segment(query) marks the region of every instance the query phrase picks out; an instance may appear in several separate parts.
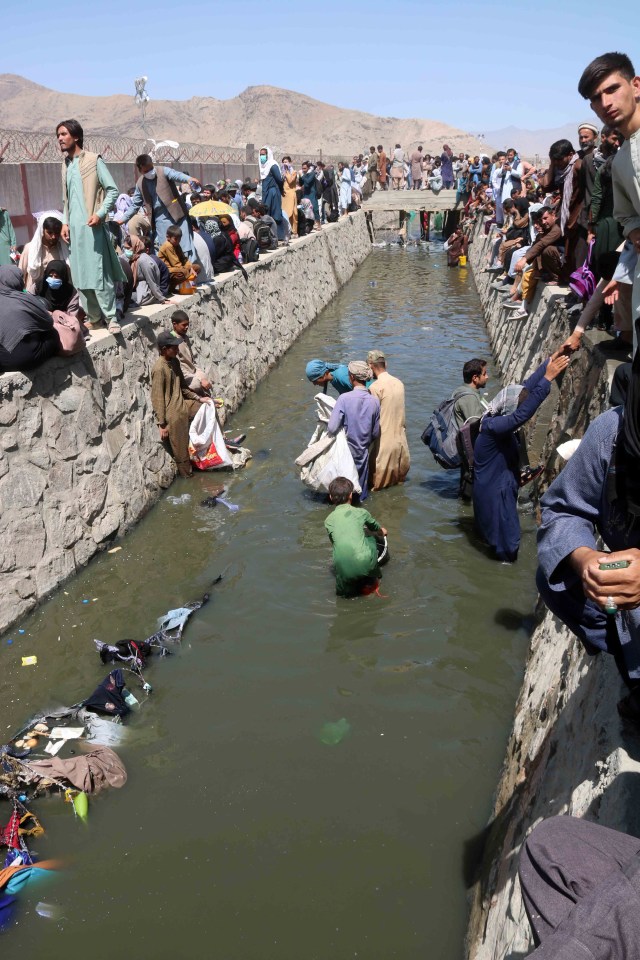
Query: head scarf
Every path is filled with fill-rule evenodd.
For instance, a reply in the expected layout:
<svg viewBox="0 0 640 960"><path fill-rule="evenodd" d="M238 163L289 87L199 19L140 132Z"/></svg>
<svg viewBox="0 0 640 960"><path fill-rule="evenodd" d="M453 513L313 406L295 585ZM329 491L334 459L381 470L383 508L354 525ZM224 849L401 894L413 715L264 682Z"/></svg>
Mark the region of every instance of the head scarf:
<svg viewBox="0 0 640 960"><path fill-rule="evenodd" d="M511 384L501 390L488 405L486 412L483 416L506 416L512 414L517 409L520 395L524 387L522 384Z"/></svg>
<svg viewBox="0 0 640 960"><path fill-rule="evenodd" d="M561 229L564 235L565 229L569 216L570 200L571 202L573 180L575 164L578 159L578 154L574 153L571 158L567 167L556 174L556 184L562 186L561 225Z"/></svg>
<svg viewBox="0 0 640 960"><path fill-rule="evenodd" d="M338 368L339 364L326 362L319 359L315 359L307 362L305 373L310 382L314 383L327 372L330 372Z"/></svg>
<svg viewBox="0 0 640 960"><path fill-rule="evenodd" d="M75 292L75 289L70 281L70 275L68 266L64 261L58 260L52 260L47 265L44 272L43 277L38 286L38 295L46 302L47 307L50 311L59 310L65 311L71 298ZM46 279L52 272L56 272L62 278L62 284L60 288L54 289L47 284Z"/></svg>
<svg viewBox="0 0 640 960"><path fill-rule="evenodd" d="M351 361L348 365L348 371L350 375L359 382L366 383L366 381L373 378L372 372L366 361Z"/></svg>
<svg viewBox="0 0 640 960"><path fill-rule="evenodd" d="M31 333L40 332L51 332L53 328L53 319L40 298L22 291L24 283L22 272L17 266L0 266L0 345L11 353L24 337Z"/></svg>
<svg viewBox="0 0 640 960"><path fill-rule="evenodd" d="M38 217L36 229L33 237L29 243L28 262L28 273L37 277L42 268L43 254L43 246L42 242L43 234L43 224L44 220L50 217L54 217L62 223L64 218L60 212L53 210L41 213ZM60 237L58 241L58 247L65 262L68 262L69 256L69 248L67 243Z"/></svg>
<svg viewBox="0 0 640 960"><path fill-rule="evenodd" d="M259 155L260 179L264 180L269 173L275 161L272 149L269 147L264 146L260 148ZM267 155L266 160L263 164L260 158L261 151L266 151Z"/></svg>
<svg viewBox="0 0 640 960"><path fill-rule="evenodd" d="M139 238L132 235L130 238L133 255L129 262L133 277L134 286L137 285L138 277L138 263L139 257L143 254L145 249L143 241Z"/></svg>

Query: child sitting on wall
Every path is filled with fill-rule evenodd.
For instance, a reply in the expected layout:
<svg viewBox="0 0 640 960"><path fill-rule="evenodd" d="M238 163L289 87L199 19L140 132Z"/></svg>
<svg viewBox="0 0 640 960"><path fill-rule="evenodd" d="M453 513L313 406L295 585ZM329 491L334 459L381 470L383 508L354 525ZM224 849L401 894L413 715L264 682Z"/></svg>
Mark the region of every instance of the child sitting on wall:
<svg viewBox="0 0 640 960"><path fill-rule="evenodd" d="M351 481L343 477L338 477L332 481L329 487L329 498L336 507L324 522L333 546L333 560L336 579L336 592L339 596L350 597L359 594L373 592L377 587L380 576L379 559L387 545L376 536L386 537L387 531L364 508L352 506L354 487Z"/></svg>
<svg viewBox="0 0 640 960"><path fill-rule="evenodd" d="M159 249L158 256L165 264L169 270L171 287L172 292L194 292L186 289L183 285L194 281L201 268L191 263L181 248L180 242L182 235L181 227L173 225L167 229L166 240Z"/></svg>

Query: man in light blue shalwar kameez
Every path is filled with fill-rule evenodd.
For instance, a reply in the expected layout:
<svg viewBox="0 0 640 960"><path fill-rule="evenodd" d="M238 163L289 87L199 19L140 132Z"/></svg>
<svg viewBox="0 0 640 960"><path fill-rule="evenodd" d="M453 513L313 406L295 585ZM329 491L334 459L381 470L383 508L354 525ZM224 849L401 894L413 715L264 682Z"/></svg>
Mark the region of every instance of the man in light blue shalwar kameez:
<svg viewBox="0 0 640 960"><path fill-rule="evenodd" d="M100 324L102 314L108 324L110 332L120 332L116 311L115 283L126 280L105 224L108 213L114 208L118 195L118 189L102 158L83 149L83 132L79 122L71 120L59 124L56 132L60 149L67 154L62 167L62 182L64 205L62 237L70 244L70 266L74 286L78 289L82 306L87 315L89 328Z"/></svg>

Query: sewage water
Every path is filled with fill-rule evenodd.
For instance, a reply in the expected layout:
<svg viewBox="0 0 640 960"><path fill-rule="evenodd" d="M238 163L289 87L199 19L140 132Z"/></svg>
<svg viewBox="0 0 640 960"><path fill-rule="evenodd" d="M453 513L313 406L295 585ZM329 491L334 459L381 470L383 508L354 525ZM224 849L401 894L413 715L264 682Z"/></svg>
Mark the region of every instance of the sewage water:
<svg viewBox="0 0 640 960"><path fill-rule="evenodd" d="M106 675L91 641L149 636L163 612L201 595L219 572L226 572L207 606L191 619L175 657L153 661L146 673L155 690L138 710L120 752L130 776L124 789L106 791L90 801L88 825L83 826L57 796L34 805L48 833L33 845L42 857L62 857L67 867L57 878L29 891L5 946L24 956L60 958L90 953L100 960L116 951L143 958L212 957L228 960L460 959L466 918L464 862L488 815L522 671L534 594L534 519L523 515L523 547L518 565L504 567L488 558L472 534L471 510L456 500L457 475L438 469L419 437L433 408L459 384L464 360L490 353L471 273L449 270L440 247L375 250L352 279L230 421L234 432L245 430L255 457L246 470L225 480L238 513L199 505L221 480L215 473L178 481L113 554L104 554L0 641L5 736L38 708L79 701ZM370 496L369 509L389 530L392 561L385 569L381 598L336 599L324 522L329 508L299 483L292 465L314 429L314 389L303 376L307 358L363 359L372 346L385 350L390 370L405 382L412 467L407 484ZM346 719L349 735L333 746L321 742L322 725ZM38 900L61 905L62 920L45 919L35 913ZM37 655L37 667L20 667L22 655Z"/></svg>

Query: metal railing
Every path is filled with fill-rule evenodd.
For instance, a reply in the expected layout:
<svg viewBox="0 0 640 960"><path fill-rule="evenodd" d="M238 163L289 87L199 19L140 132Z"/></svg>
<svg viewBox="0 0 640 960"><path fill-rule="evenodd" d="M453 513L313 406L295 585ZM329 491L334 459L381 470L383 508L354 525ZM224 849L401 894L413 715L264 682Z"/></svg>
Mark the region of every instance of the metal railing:
<svg viewBox="0 0 640 960"><path fill-rule="evenodd" d="M258 149L251 144L244 147L180 143L178 147L163 146L155 147L156 141L104 136L88 133L85 137L85 145L88 150L98 153L107 161L133 163L139 154L152 152L157 162L168 164L257 164ZM21 164L61 162L61 154L54 131L45 133L0 129L0 162ZM328 156L320 149L295 154L285 148L274 148L274 156L278 162L283 155L291 154L294 165L299 167L303 160L323 159L325 163L336 165L339 160L350 161L352 156Z"/></svg>
<svg viewBox="0 0 640 960"><path fill-rule="evenodd" d="M178 147L162 146L156 148L153 140L138 140L121 137L112 138L88 133L85 138L85 145L88 150L101 154L105 160L117 162L134 162L138 154L154 152L154 158L161 163L230 163L245 164L249 158L247 148L226 146L205 145L190 143L180 143ZM0 163L37 163L60 162L61 154L54 131L50 133L43 133L0 129Z"/></svg>

